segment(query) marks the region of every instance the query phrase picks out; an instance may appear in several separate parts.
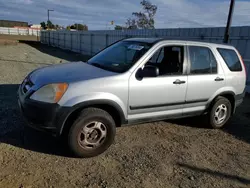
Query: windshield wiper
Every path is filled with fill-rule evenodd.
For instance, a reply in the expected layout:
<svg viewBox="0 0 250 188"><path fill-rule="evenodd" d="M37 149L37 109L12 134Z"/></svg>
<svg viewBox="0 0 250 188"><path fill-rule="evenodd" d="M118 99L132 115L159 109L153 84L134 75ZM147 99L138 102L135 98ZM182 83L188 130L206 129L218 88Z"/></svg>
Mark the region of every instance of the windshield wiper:
<svg viewBox="0 0 250 188"><path fill-rule="evenodd" d="M89 64L99 68L103 68L104 67L100 64L96 63L89 63Z"/></svg>
<svg viewBox="0 0 250 188"><path fill-rule="evenodd" d="M91 65L105 70L118 73L121 71L116 71L112 68L104 65L102 65L98 63L88 63Z"/></svg>

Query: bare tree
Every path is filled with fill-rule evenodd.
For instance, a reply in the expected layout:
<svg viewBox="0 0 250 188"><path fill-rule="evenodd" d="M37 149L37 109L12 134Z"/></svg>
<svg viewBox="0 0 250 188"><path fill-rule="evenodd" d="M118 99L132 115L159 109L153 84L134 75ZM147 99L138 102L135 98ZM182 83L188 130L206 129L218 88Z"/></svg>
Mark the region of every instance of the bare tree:
<svg viewBox="0 0 250 188"><path fill-rule="evenodd" d="M136 22L136 20L134 19L128 18L130 19L127 19L126 25L127 29L138 29Z"/></svg>
<svg viewBox="0 0 250 188"><path fill-rule="evenodd" d="M152 3L146 0L143 0L140 4L142 5L143 9L143 11L141 12L133 12L132 15L136 18L129 18L126 23L126 24L128 27L128 29L134 29L138 28L143 29L154 29L154 17L156 13L157 9L157 6L152 4Z"/></svg>

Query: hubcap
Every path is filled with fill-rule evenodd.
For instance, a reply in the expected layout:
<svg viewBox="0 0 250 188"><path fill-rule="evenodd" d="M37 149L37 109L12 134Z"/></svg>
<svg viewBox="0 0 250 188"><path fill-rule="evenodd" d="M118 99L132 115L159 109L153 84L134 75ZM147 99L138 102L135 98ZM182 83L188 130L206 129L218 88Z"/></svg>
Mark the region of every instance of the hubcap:
<svg viewBox="0 0 250 188"><path fill-rule="evenodd" d="M107 133L107 129L105 125L104 124L100 122L94 121L84 126L80 132L78 136L78 142L82 148L87 149L91 149L95 148L99 146L103 143L106 138Z"/></svg>
<svg viewBox="0 0 250 188"><path fill-rule="evenodd" d="M219 124L223 123L225 120L227 116L227 109L226 105L222 104L220 105L219 105L215 111L214 118L216 123Z"/></svg>

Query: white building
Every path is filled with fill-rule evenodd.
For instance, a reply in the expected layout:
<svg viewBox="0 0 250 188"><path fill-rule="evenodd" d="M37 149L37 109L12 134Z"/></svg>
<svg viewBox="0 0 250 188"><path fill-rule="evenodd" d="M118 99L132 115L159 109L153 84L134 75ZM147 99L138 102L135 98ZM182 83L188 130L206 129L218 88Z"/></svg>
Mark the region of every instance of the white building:
<svg viewBox="0 0 250 188"><path fill-rule="evenodd" d="M41 25L39 24L34 24L30 26L30 28L37 29L41 29Z"/></svg>

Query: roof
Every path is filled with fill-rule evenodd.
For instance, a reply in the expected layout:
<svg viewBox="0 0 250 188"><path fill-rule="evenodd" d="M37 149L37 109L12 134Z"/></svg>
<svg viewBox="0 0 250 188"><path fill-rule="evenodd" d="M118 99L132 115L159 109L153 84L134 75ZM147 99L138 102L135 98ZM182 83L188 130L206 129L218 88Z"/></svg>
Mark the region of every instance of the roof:
<svg viewBox="0 0 250 188"><path fill-rule="evenodd" d="M125 39L125 41L133 41L140 42L151 43L155 43L164 39L160 38L127 38L129 39Z"/></svg>
<svg viewBox="0 0 250 188"><path fill-rule="evenodd" d="M232 47L232 45L221 43L215 43L200 41L195 40L191 41L193 40L177 39L179 38L175 39L171 39L157 38L127 38L129 39L125 39L125 41L135 41L140 42L151 43L151 44L163 41L168 41L180 43L181 42L196 44L205 45L211 44L214 45L218 45L223 46Z"/></svg>

